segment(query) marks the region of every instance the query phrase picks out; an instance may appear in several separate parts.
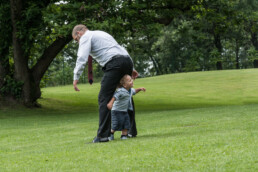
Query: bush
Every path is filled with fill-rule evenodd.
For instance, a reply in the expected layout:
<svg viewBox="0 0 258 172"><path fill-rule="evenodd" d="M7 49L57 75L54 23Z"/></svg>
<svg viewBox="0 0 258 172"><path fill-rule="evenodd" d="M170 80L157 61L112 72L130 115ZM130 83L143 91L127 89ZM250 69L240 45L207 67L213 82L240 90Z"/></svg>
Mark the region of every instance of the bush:
<svg viewBox="0 0 258 172"><path fill-rule="evenodd" d="M18 81L14 79L8 75L6 75L5 79L4 77L4 82L2 87L0 88L0 92L3 97L5 97L9 95L10 95L17 99L20 99L22 94L22 87L24 83L20 81Z"/></svg>

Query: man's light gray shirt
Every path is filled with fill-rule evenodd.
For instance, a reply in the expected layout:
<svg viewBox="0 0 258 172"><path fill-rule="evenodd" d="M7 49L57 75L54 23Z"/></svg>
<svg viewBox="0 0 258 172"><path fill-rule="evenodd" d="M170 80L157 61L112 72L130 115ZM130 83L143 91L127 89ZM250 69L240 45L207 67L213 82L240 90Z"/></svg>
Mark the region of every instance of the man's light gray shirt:
<svg viewBox="0 0 258 172"><path fill-rule="evenodd" d="M80 39L79 43L79 47L77 55L76 67L74 69L74 80L79 80L80 77L88 60L88 56L90 55L103 67L109 61L110 61L113 56L118 55L124 55L129 56L128 52L126 51L124 47L120 46L112 36L105 32L101 31L93 31L87 30Z"/></svg>
<svg viewBox="0 0 258 172"><path fill-rule="evenodd" d="M132 87L129 91L127 90L123 87L119 88L118 88L115 93L113 97L115 97L115 99L114 103L112 107L112 110L121 111L122 111L126 112L130 106L131 104L130 100L132 95L136 94L135 93L135 89L133 88Z"/></svg>

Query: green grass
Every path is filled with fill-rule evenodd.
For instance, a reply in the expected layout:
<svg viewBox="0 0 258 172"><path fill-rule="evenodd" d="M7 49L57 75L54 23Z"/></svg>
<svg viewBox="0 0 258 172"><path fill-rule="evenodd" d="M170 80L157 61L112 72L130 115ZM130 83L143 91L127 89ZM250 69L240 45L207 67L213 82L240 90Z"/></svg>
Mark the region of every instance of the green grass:
<svg viewBox="0 0 258 172"><path fill-rule="evenodd" d="M90 142L96 134L98 123L97 95L100 87L99 83L92 85L79 85L80 92L74 92L72 86L56 87L43 89L43 98L39 101L42 105L41 109L7 108L0 110L0 171L188 171L258 171L258 69L237 70L187 73L166 75L135 80L135 87L144 87L148 90L144 93L140 93L135 96L136 110L136 119L139 135L135 138L123 141L118 138L120 133L116 133L114 142L95 144L84 144Z"/></svg>

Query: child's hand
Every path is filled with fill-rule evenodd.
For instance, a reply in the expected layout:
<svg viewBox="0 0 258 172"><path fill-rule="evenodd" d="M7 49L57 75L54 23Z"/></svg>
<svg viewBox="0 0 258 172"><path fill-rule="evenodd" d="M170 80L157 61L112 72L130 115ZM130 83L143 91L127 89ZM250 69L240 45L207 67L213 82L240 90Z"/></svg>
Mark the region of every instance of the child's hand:
<svg viewBox="0 0 258 172"><path fill-rule="evenodd" d="M108 103L107 106L107 107L110 111L112 108L112 103Z"/></svg>
<svg viewBox="0 0 258 172"><path fill-rule="evenodd" d="M110 111L112 108L113 104L115 100L114 96L109 102L107 105L107 107Z"/></svg>
<svg viewBox="0 0 258 172"><path fill-rule="evenodd" d="M141 88L139 88L135 89L136 94L137 93L141 91L145 91L144 92L147 90L143 87Z"/></svg>
<svg viewBox="0 0 258 172"><path fill-rule="evenodd" d="M146 89L143 87L139 89L141 89L142 92L143 90L145 93Z"/></svg>

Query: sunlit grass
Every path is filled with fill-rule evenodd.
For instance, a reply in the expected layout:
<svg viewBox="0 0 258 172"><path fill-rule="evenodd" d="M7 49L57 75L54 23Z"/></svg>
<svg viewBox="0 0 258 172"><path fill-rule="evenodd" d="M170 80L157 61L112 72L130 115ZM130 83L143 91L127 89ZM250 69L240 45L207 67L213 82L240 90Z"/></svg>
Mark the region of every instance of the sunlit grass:
<svg viewBox="0 0 258 172"><path fill-rule="evenodd" d="M235 70L221 71L201 72L197 72L174 74L160 76L140 79L137 79L134 84L135 88L140 87L144 87L147 89L146 93L139 93L134 97L137 105L137 110L142 110L146 111L176 109L195 108L211 106L248 104L253 103L258 103L257 89L258 87L258 70L254 69L250 69L248 70ZM99 82L92 85L87 84L85 85L79 85L81 91L76 93L71 85L62 87L55 87L43 89L43 100L40 101L43 106L59 109L64 109L69 110L69 108L85 111L98 111L97 102L97 97L100 86Z"/></svg>
<svg viewBox="0 0 258 172"><path fill-rule="evenodd" d="M43 107L39 109L1 109L0 114L0 171L188 171L258 171L258 86L258 70L231 70L226 71L199 72L167 75L135 80L135 87L146 87L147 92L137 94L135 98L137 114L136 119L139 134L136 138L122 141L118 138L120 133L116 133L114 142L95 144L88 144L97 133L98 117L97 97L100 85L97 83L93 85L78 85L82 92L74 92L72 86L56 87L43 89L43 98L39 101Z"/></svg>

